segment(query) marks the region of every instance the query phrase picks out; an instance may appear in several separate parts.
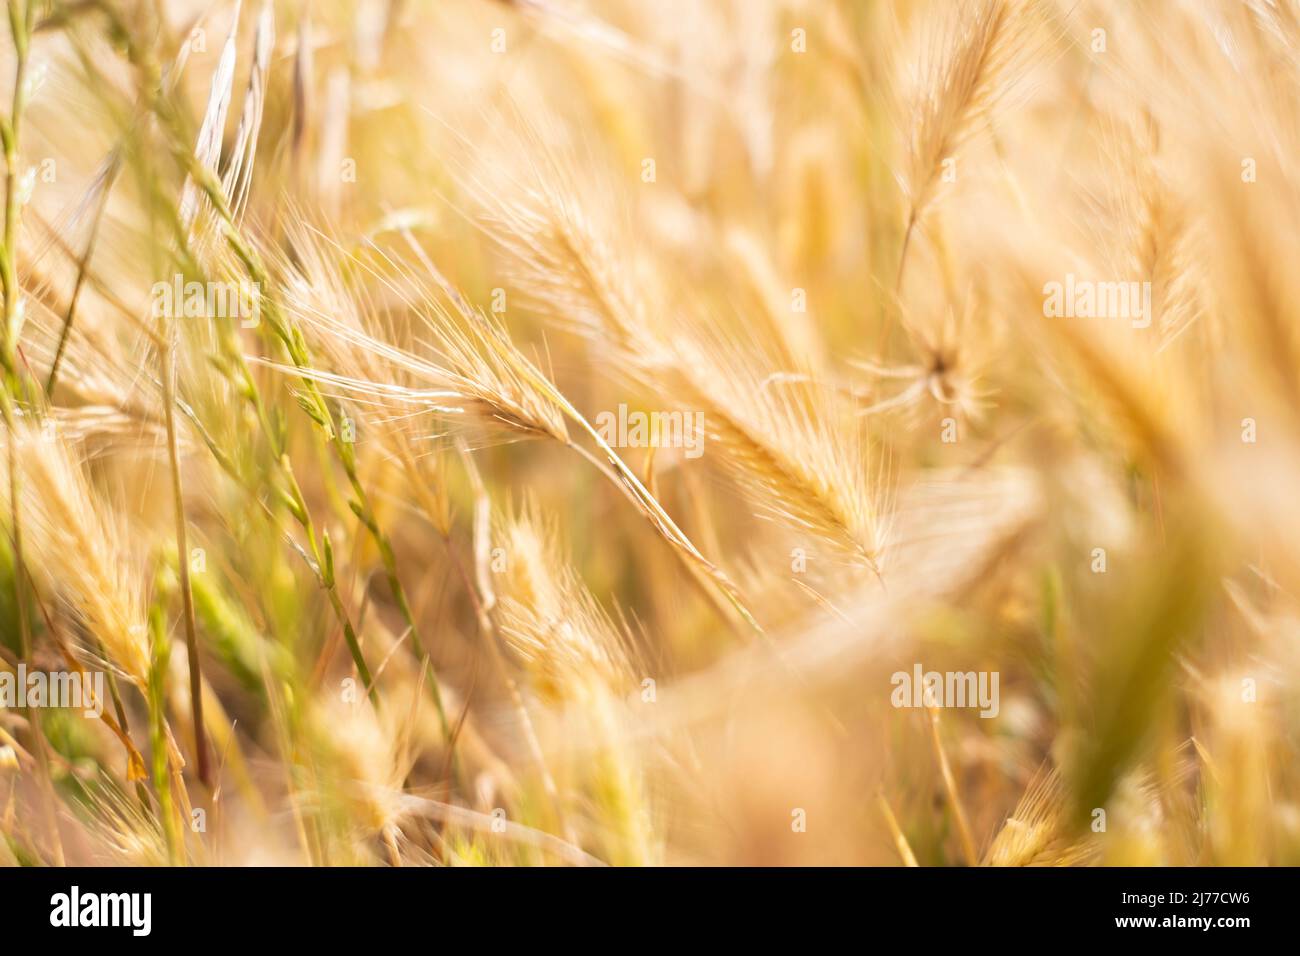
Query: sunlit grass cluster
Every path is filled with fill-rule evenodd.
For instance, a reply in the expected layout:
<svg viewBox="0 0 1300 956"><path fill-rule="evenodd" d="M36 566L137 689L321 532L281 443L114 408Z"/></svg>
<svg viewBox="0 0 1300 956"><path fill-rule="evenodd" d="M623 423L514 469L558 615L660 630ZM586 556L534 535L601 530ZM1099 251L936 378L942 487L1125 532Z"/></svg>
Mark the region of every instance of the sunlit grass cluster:
<svg viewBox="0 0 1300 956"><path fill-rule="evenodd" d="M22 865L1083 865L1300 864L1300 177L1300 4L1293 0L916 0L316 0L11 0L0 68L3 181L0 511L0 670L105 674L101 718L65 706L0 707L0 862ZM915 671L996 676L996 706L899 706L894 676Z"/></svg>

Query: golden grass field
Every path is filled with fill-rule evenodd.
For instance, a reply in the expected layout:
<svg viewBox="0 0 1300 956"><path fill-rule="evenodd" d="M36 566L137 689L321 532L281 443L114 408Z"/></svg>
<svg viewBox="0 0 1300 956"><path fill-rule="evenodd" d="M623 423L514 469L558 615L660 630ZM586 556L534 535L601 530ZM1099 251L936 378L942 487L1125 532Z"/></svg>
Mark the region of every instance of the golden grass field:
<svg viewBox="0 0 1300 956"><path fill-rule="evenodd" d="M0 61L3 180L0 522L0 862L15 865L1271 865L1300 863L1300 8L1298 0L439 0L9 0ZM83 688L82 707L32 693L32 674Z"/></svg>

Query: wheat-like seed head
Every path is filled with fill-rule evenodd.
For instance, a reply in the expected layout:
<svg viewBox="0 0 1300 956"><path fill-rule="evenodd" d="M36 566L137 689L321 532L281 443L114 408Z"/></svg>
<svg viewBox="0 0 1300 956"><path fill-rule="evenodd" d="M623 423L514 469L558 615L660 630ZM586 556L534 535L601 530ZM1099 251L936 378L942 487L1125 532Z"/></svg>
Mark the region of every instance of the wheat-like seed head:
<svg viewBox="0 0 1300 956"><path fill-rule="evenodd" d="M143 686L148 676L149 652L144 625L145 586L129 538L107 501L91 486L76 451L57 433L46 433L26 424L9 437L21 469L22 513L27 541L33 557L31 568L49 594L57 595L88 633L102 642L109 659L101 663L121 671L128 680ZM0 478L0 491L7 502L11 488L7 476Z"/></svg>
<svg viewBox="0 0 1300 956"><path fill-rule="evenodd" d="M907 116L907 158L899 179L907 202L908 226L919 220L931 200L945 160L953 158L972 135L978 134L1013 91L1035 51L1033 9L1029 0L981 0L973 5L950 9L941 29L927 39Z"/></svg>
<svg viewBox="0 0 1300 956"><path fill-rule="evenodd" d="M1086 830L1080 836L1064 819L1060 775L1053 767L1036 773L1012 814L1005 822L983 855L981 866L1074 866L1093 861L1099 853L1097 843Z"/></svg>
<svg viewBox="0 0 1300 956"><path fill-rule="evenodd" d="M553 701L580 698L596 693L621 697L633 687L628 636L609 616L559 554L559 528L542 516L536 503L527 504L517 513L503 519L497 533L508 564L499 604L502 633L513 650L522 658L540 692Z"/></svg>
<svg viewBox="0 0 1300 956"><path fill-rule="evenodd" d="M376 267L323 245L320 238L301 230L297 236L298 262L284 264L284 309L326 360L323 366L303 373L360 404L376 408L381 431L415 444L438 434L429 424L474 429L480 436L545 437L568 443L563 416L551 400L532 385L533 365L509 339L501 325L480 310L446 305L409 266L399 271L397 262L386 258ZM374 282L386 301L382 307L344 281L343 269L353 268Z"/></svg>
<svg viewBox="0 0 1300 956"><path fill-rule="evenodd" d="M654 391L673 408L704 414L706 435L719 446L716 462L735 477L759 512L862 563L873 565L882 545L878 514L881 474L870 475L863 466L868 444L829 383L809 379L787 349L764 350L748 339L743 323L724 322L713 316L686 316L664 293L663 277L630 251L633 246L615 202L596 182L581 191L589 204L580 203L563 159L543 150L535 161L550 176L535 183L512 180L515 192L475 191L487 210L484 229L506 255L519 285L549 315L595 339L594 353L613 377Z"/></svg>

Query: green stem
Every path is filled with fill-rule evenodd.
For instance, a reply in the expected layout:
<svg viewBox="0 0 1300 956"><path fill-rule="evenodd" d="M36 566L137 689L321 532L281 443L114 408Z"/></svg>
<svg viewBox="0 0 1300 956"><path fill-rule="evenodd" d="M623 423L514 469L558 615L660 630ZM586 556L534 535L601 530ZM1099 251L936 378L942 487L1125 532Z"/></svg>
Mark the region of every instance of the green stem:
<svg viewBox="0 0 1300 956"><path fill-rule="evenodd" d="M213 781L203 714L203 685L197 638L193 598L189 572L189 555L178 440L175 424L176 344L175 323L164 316L160 321L160 332L163 339L161 358L164 412L168 449L179 583L181 592L190 681L191 703L198 776L205 786L212 787Z"/></svg>
<svg viewBox="0 0 1300 956"><path fill-rule="evenodd" d="M159 811L162 821L170 861L175 864L180 861L180 835L176 820L169 768L166 720L166 681L170 652L165 623L161 609L155 605L150 609L151 659L148 682L148 706L150 721L150 741L153 782L159 798Z"/></svg>
<svg viewBox="0 0 1300 956"><path fill-rule="evenodd" d="M17 341L21 295L17 275L17 244L20 216L19 134L26 98L25 82L29 48L31 3L10 0L8 14L15 55L14 82L10 117L0 120L0 138L3 142L6 182L3 245L0 249L0 281L3 285L3 321L0 325L0 374L4 379L0 394L0 409L7 431L7 465L9 477L14 565L14 587L19 628L21 653L24 660L30 659L32 647L26 588L26 575L21 514L22 476L17 454L16 401L21 399L23 387L17 361ZM46 790L46 815L52 838L56 862L62 866L63 855L55 818L55 798L44 737L38 712L28 711L37 756Z"/></svg>

